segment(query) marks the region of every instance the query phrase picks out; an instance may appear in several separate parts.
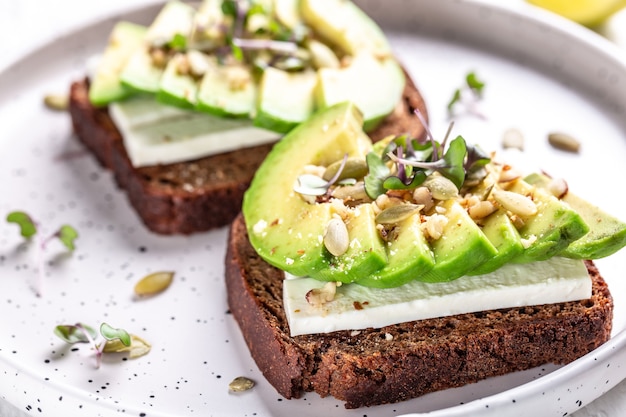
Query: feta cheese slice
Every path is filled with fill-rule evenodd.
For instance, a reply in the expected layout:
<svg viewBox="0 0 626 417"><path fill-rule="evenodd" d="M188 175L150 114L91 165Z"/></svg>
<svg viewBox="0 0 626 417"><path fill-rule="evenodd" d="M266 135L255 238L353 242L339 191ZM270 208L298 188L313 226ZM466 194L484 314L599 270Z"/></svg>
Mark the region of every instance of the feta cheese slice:
<svg viewBox="0 0 626 417"><path fill-rule="evenodd" d="M355 330L380 327L410 321L495 309L563 302L585 299L591 296L592 284L583 261L557 257L545 261L523 264L508 264L498 270L488 274L476 276L465 276L449 282L429 283L414 281L396 288L380 289L366 287L356 284L345 284L337 288L334 300L317 307L307 303L306 295L309 290L322 287L325 283L311 278L287 276L283 283L284 306L292 336L305 334L326 333L341 330Z"/></svg>
<svg viewBox="0 0 626 417"><path fill-rule="evenodd" d="M158 103L151 97L135 97L128 100L109 104L109 113L123 138L125 147L133 166L137 167L161 164L176 163L272 142L279 139L278 133L254 127L251 120L220 117L204 113L180 109Z"/></svg>

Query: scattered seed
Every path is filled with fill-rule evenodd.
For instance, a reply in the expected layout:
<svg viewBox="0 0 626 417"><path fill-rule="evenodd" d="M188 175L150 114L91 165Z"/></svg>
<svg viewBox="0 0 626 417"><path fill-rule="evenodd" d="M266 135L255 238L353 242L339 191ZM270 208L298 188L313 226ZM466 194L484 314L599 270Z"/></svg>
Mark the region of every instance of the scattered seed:
<svg viewBox="0 0 626 417"><path fill-rule="evenodd" d="M339 256L345 253L349 247L349 236L346 224L338 217L334 217L329 222L326 229L323 240L325 246L330 253L335 256Z"/></svg>
<svg viewBox="0 0 626 417"><path fill-rule="evenodd" d="M153 295L161 292L168 288L172 282L174 277L174 272L168 271L162 271L150 274L144 277L136 283L134 290L135 294L142 296Z"/></svg>
<svg viewBox="0 0 626 417"><path fill-rule="evenodd" d="M107 340L104 347L104 352L109 353L118 353L129 352L129 358L133 359L144 355L148 353L151 349L151 345L146 341L138 336L131 334L131 342L130 346L126 346L118 339L111 340Z"/></svg>
<svg viewBox="0 0 626 417"><path fill-rule="evenodd" d="M229 384L229 390L233 392L241 392L249 390L253 388L255 384L254 380L242 376L240 376L233 379Z"/></svg>
<svg viewBox="0 0 626 417"><path fill-rule="evenodd" d="M44 103L47 108L52 110L59 111L63 111L67 110L69 103L69 96L62 94L47 94L44 98Z"/></svg>
<svg viewBox="0 0 626 417"><path fill-rule="evenodd" d="M502 138L502 144L503 148L507 149L511 148L518 149L523 152L524 148L524 138L520 130L512 128L505 131Z"/></svg>
<svg viewBox="0 0 626 417"><path fill-rule="evenodd" d="M483 219L493 213L497 209L492 202L486 200L484 201L480 201L473 205L468 208L468 212L471 218L475 220Z"/></svg>
<svg viewBox="0 0 626 417"><path fill-rule="evenodd" d="M368 167L366 161L361 158L351 157L353 158L347 158L345 165L336 181L340 181L347 178L352 178L359 179L364 177L368 172ZM327 181L332 179L338 171L344 159L342 159L329 165L326 169L322 177Z"/></svg>
<svg viewBox="0 0 626 417"><path fill-rule="evenodd" d="M447 178L440 175L431 175L424 181L423 185L431 191L432 197L438 200L448 200L454 198L458 196L458 190L452 181Z"/></svg>
<svg viewBox="0 0 626 417"><path fill-rule="evenodd" d="M555 148L569 152L578 153L581 145L579 141L575 138L570 135L563 133L552 133L548 135L548 142Z"/></svg>
<svg viewBox="0 0 626 417"><path fill-rule="evenodd" d="M376 215L375 220L378 224L397 224L423 209L424 205L406 204L402 204L390 207L382 211Z"/></svg>
<svg viewBox="0 0 626 417"><path fill-rule="evenodd" d="M493 198L505 209L517 215L525 217L533 215L537 213L537 208L534 202L528 197L524 195L510 191L508 191L497 189L493 189L492 194Z"/></svg>
<svg viewBox="0 0 626 417"><path fill-rule="evenodd" d="M360 202L372 202L371 198L366 194L365 186L363 182L358 182L353 185L348 185L336 187L333 190L331 194L333 197L344 200L348 200Z"/></svg>

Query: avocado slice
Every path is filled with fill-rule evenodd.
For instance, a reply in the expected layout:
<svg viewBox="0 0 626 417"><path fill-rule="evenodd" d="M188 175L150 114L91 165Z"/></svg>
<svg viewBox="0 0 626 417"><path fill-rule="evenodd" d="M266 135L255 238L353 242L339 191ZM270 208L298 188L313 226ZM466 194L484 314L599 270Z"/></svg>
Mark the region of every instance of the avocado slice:
<svg viewBox="0 0 626 417"><path fill-rule="evenodd" d="M363 114L365 131L371 131L389 114L393 111L401 99L406 80L403 72L396 60L391 57L379 59L368 53L358 53L346 68L322 68L318 70L318 83L316 89L316 98L317 106L321 108L328 107L340 102L351 100L359 107Z"/></svg>
<svg viewBox="0 0 626 417"><path fill-rule="evenodd" d="M524 223L522 227L518 229L523 242L525 242L525 250L518 256L514 258L511 262L523 263L544 260L559 254L573 242L585 235L590 230L581 216L566 203L558 199L545 190L531 185L522 179L517 179L509 190L531 197L537 206L537 213L531 216L521 217Z"/></svg>
<svg viewBox="0 0 626 417"><path fill-rule="evenodd" d="M283 133L287 132L297 125L310 117L314 110L314 91L317 81L317 76L314 71L294 72L289 72L269 67L263 73L259 89L258 105L253 125Z"/></svg>
<svg viewBox="0 0 626 417"><path fill-rule="evenodd" d="M347 155L364 158L371 147L371 141L362 129L362 115L354 104L345 102L315 113L308 121L296 127L277 143L257 172L244 197L242 209L251 243L259 255L269 263L296 276L307 275L318 279L349 282L378 271L387 261L383 243L377 232L371 209L353 215L347 223L353 248L339 257L331 256L322 242L326 227L333 216L332 204L310 204L294 191L294 186L306 164L327 166Z"/></svg>
<svg viewBox="0 0 626 417"><path fill-rule="evenodd" d="M524 249L519 233L504 210L500 209L486 218L481 228L484 234L497 250L497 254L479 266L468 273L468 275L475 275L486 274L494 271L522 253Z"/></svg>
<svg viewBox="0 0 626 417"><path fill-rule="evenodd" d="M109 38L108 43L93 77L90 81L89 96L90 102L95 106L105 106L111 102L121 100L130 96L133 92L124 86L120 80L120 75L124 66L134 51L141 46L147 27L128 22L122 21L116 24L113 29Z"/></svg>
<svg viewBox="0 0 626 417"><path fill-rule="evenodd" d="M583 219L589 227L589 232L579 239L574 241L559 254L562 256L577 259L598 259L611 255L626 246L626 223L608 213L575 194L568 192L560 199L570 205ZM546 188L550 182L550 178L540 173L533 173L526 177L525 181L538 187Z"/></svg>
<svg viewBox="0 0 626 417"><path fill-rule="evenodd" d="M388 263L384 268L370 275L359 279L356 283L364 286L380 288L388 288L400 286L422 275L433 268L435 261L434 256L426 239L421 229L421 213L416 213L397 225L387 243Z"/></svg>
<svg viewBox="0 0 626 417"><path fill-rule="evenodd" d="M300 0L300 13L304 21L308 24L329 43L338 46L345 54L354 55L365 50L376 57L386 57L391 56L391 48L384 33L377 23L351 1L339 0Z"/></svg>
<svg viewBox="0 0 626 417"><path fill-rule="evenodd" d="M140 47L133 52L120 75L120 80L124 87L137 92L152 94L156 94L159 89L160 80L163 74L164 69L154 64L153 59L148 49L144 47Z"/></svg>
<svg viewBox="0 0 626 417"><path fill-rule="evenodd" d="M192 75L182 73L179 69L187 58L184 53L178 53L168 63L159 82L159 89L156 96L157 101L174 106L186 109L193 109L196 105L197 100L198 84L196 80Z"/></svg>
<svg viewBox="0 0 626 417"><path fill-rule="evenodd" d="M216 57L211 57L210 69L203 77L199 87L197 99L197 109L219 116L238 117L248 117L254 112L257 94L257 88L252 69L245 64L237 63L227 65L218 63Z"/></svg>
<svg viewBox="0 0 626 417"><path fill-rule="evenodd" d="M431 241L431 247L434 254L435 263L433 269L415 279L427 282L439 282L450 281L465 275L497 255L497 250L464 209L455 200L451 199L443 202L442 206L445 210L445 215L448 220L439 239Z"/></svg>

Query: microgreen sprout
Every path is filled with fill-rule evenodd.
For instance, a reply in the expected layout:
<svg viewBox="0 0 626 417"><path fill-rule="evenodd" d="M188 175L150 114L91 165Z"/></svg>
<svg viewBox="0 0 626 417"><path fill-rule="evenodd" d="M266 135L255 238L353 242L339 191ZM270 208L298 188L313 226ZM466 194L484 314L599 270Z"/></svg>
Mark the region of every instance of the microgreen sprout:
<svg viewBox="0 0 626 417"><path fill-rule="evenodd" d="M441 144L435 140L424 117L416 110L415 115L420 119L426 131L428 141L424 143L406 136L397 137L390 141L380 154L375 151L369 153L366 158L369 171L364 180L366 192L370 198L374 199L390 190L414 189L421 185L432 173L437 172L448 179L460 190L464 183L466 176L476 172L483 167L489 160L488 156L477 147L468 145L462 136L458 136L448 144L447 143L453 124L451 123Z"/></svg>
<svg viewBox="0 0 626 417"><path fill-rule="evenodd" d="M465 85L455 90L452 97L448 103L447 108L449 117L453 116L458 105L464 105L466 112L482 119L487 119L477 108L478 101L482 99L485 83L478 78L475 72L469 72L465 78Z"/></svg>
<svg viewBox="0 0 626 417"><path fill-rule="evenodd" d="M75 240L79 237L76 229L69 225L63 225L49 236L39 238L37 246L38 274L38 284L35 289L35 292L38 297L42 295L42 291L45 274L45 264L43 255L49 242L56 239L61 243L72 253L75 249ZM6 218L7 222L17 224L20 229L20 235L27 239L30 239L37 234L39 227L38 223L29 215L22 211L15 211L8 214Z"/></svg>
<svg viewBox="0 0 626 417"><path fill-rule="evenodd" d="M108 352L114 352L131 351L133 342L135 337L129 334L126 330L119 328L115 328L106 323L102 323L99 329L99 334L94 328L82 323L77 323L73 325L59 325L55 327L54 334L64 341L69 344L84 343L89 343L95 351L96 355L96 368L99 368L102 360L103 353ZM137 337L142 343L141 350L145 355L149 349L149 344ZM100 341L100 335L104 340Z"/></svg>

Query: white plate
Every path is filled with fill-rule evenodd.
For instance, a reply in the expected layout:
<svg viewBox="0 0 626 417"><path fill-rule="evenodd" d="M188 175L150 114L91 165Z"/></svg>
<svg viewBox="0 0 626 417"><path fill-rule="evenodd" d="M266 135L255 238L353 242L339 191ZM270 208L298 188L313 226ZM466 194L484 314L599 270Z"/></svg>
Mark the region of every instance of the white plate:
<svg viewBox="0 0 626 417"><path fill-rule="evenodd" d="M626 377L626 369L619 365L626 360L626 289L620 268L625 256L622 252L598 263L613 292L616 304L613 337L606 345L566 367L547 366L433 394L403 403L358 410L345 410L340 402L308 393L301 400L283 400L259 373L226 306L223 279L225 229L187 237L161 237L146 231L107 172L103 171L72 137L68 115L47 110L41 104L45 93L66 91L70 81L83 76L86 58L101 50L115 19L109 19L57 40L31 53L0 75L0 152L1 216L15 209L27 210L48 234L65 222L74 225L80 232L76 254L66 258L60 245L50 244L44 255L48 268L42 298L36 298L31 288L37 277L36 245L24 245L14 225L0 224L0 395L20 413L48 416L205 416L209 415L268 416L292 415L385 416L432 412L432 416L491 415L565 415L594 400ZM384 25L399 56L421 88L428 102L434 134L441 137L447 128L446 103L471 69L488 83L480 109L488 118L458 117L454 132L490 150L499 149L502 131L512 126L522 130L526 138L526 154L536 165L569 179L570 188L624 219L626 211L620 204L619 183L625 172L626 136L626 59L602 39L579 27L522 5L511 9L486 1L369 0L360 4ZM92 353L85 345L70 349L52 334L55 325L79 321L97 326L104 321L142 336L154 345L151 354L134 360L110 357L96 370ZM151 299L136 301L131 294L133 285L142 275L159 270L176 270L175 282L167 292ZM546 133L555 130L567 131L583 141L580 156L555 151L546 144ZM253 390L238 395L228 394L227 384L238 375L249 376L259 383ZM122 18L147 24L158 8L150 7L127 14Z"/></svg>

